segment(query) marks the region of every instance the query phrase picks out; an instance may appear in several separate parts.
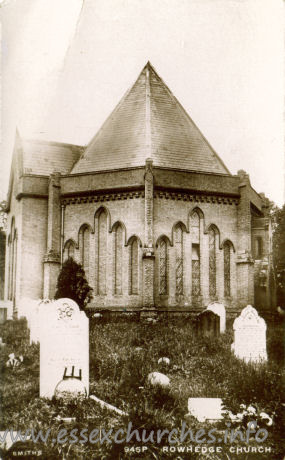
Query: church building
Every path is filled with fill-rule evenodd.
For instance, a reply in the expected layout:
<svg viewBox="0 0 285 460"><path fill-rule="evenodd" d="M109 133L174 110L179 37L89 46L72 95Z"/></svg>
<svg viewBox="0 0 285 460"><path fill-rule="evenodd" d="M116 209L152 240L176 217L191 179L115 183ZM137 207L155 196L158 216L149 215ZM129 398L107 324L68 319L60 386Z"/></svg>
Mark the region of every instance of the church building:
<svg viewBox="0 0 285 460"><path fill-rule="evenodd" d="M25 140L16 135L7 204L8 220L5 271L5 299L12 302L16 312L22 299L53 298L60 269L66 258L72 257L83 266L89 283L94 290L90 307L116 310L149 308L183 311L199 311L213 301L223 302L227 310L237 311L250 304L259 309L272 308L271 275L271 226L266 199L252 188L249 177L243 170L233 176L198 128L151 65L147 63L134 84L121 100L95 136L86 147L55 142Z"/></svg>

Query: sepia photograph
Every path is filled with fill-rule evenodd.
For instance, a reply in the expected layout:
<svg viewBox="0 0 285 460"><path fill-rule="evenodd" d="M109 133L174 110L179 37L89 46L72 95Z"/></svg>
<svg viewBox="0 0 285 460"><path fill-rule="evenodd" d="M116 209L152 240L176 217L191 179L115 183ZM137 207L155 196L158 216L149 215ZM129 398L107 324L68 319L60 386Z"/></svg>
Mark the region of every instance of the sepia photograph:
<svg viewBox="0 0 285 460"><path fill-rule="evenodd" d="M280 0L0 0L1 42L0 189L0 459L77 460L285 460L284 434L285 430L285 232L284 33L285 3Z"/></svg>

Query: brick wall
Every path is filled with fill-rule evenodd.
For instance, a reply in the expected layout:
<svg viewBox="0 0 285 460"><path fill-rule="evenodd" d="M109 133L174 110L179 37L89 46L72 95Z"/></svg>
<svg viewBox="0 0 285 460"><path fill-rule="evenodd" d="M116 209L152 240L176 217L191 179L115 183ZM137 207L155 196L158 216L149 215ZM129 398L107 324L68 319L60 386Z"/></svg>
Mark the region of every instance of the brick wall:
<svg viewBox="0 0 285 460"><path fill-rule="evenodd" d="M20 296L33 299L39 299L43 297L43 260L46 252L47 236L47 199L29 198L22 198L21 202L22 208L22 233L21 237L22 245L22 257L21 270L19 275L21 288L20 291Z"/></svg>
<svg viewBox="0 0 285 460"><path fill-rule="evenodd" d="M126 307L128 306L137 307L141 306L142 298L142 248L139 246L139 294L135 295L129 295L129 247L125 245L133 235L139 236L140 241L144 241L144 198L134 198L132 199L107 201L100 203L81 203L67 204L65 208L64 219L64 241L71 239L78 243L78 233L81 226L85 223L89 225L92 230L90 234L89 267L89 273L88 280L90 285L94 290L94 294L96 294L96 288L95 284L96 274L96 256L95 251L96 243L95 232L95 215L102 207L107 211L106 270L106 295L95 295L91 306L102 307L108 306L121 307ZM119 221L123 223L122 271L122 294L114 294L114 272L113 268L114 260L114 224ZM80 263L81 262L80 251L80 247L75 247L75 260Z"/></svg>

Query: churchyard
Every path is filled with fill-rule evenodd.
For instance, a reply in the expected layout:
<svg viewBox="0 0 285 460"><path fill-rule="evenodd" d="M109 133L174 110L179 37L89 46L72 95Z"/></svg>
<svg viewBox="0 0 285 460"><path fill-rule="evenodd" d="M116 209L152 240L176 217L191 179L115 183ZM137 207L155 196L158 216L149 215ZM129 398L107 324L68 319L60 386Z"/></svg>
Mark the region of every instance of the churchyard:
<svg viewBox="0 0 285 460"><path fill-rule="evenodd" d="M58 323L52 322L40 338L41 350L36 332L32 325L34 342L31 342L26 320L7 321L0 326L0 335L4 344L0 347L2 384L1 403L1 430L11 429L25 431L29 429L51 431L47 441L41 449L48 459L165 459L169 458L226 459L283 459L282 445L284 401L282 390L282 375L284 371L284 325L268 319L265 323L250 307L233 323L233 319L227 319L225 333L223 320L210 311L195 318L189 314L152 316L124 313L116 315L89 314L89 325L84 313L75 311L76 321L68 326L73 307L72 303L70 309L60 306ZM165 436L160 443L154 442L140 443L134 438L127 443L99 443L76 442L52 443L59 430L65 428L69 434L73 428L91 433L93 429L117 432L120 428L126 433L130 421L133 429L146 430L146 437L153 431L177 429L175 444L170 444ZM257 420L257 427L268 430L268 437L264 443L257 442L252 434L248 443L239 439L231 444L220 442L227 424L245 434L248 420ZM209 430L216 427L216 441L211 444L193 442L188 436L182 443L179 439L184 423L195 433L200 429ZM253 451L264 444L271 452ZM188 447L194 449L190 454L176 449ZM244 316L250 322L251 332L244 325ZM218 414L221 398L223 405L222 419ZM45 304L44 317L49 314L50 304ZM202 407L196 398L220 398L204 400ZM80 394L82 387L87 389L89 397ZM234 451L236 447L247 449L243 453ZM74 394L63 391L70 389L71 381ZM222 451L210 451L218 446L222 446ZM61 349L57 348L57 340L61 340ZM56 386L59 397L53 397ZM209 450L202 453L202 445ZM70 378L62 378L66 366L65 376ZM266 336L265 350L263 340Z"/></svg>

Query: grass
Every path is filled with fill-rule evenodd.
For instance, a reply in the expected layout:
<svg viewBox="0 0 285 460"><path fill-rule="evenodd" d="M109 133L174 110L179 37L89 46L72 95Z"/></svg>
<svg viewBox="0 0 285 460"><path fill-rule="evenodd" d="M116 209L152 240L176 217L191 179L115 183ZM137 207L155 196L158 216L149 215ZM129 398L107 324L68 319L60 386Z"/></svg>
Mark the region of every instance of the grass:
<svg viewBox="0 0 285 460"><path fill-rule="evenodd" d="M0 350L2 367L1 372L2 385L1 398L1 430L8 428L25 430L29 428L51 430L55 435L63 424L55 417L76 417L76 421L67 427L68 430L86 428L90 432L95 428L101 427L127 430L129 421L140 430L145 429L148 434L153 430L177 428L179 433L184 419L194 432L200 428L209 429L213 427L208 424L202 424L192 417L186 417L188 397L221 397L227 409L237 414L240 404L254 404L257 409L274 415L274 424L268 429L269 435L265 445L272 446L273 452L269 456L261 454L242 458L282 458L282 403L284 399L282 392L283 327L276 324L268 329L268 353L271 359L264 365L248 365L236 359L229 350L233 335L229 332L216 339L195 338L190 320L176 318L172 321L162 320L154 324L133 322L114 322L101 319L90 322L90 393L127 412L129 417L121 417L100 407L90 399L50 401L39 398L39 346L28 346L24 325L17 322L7 322L0 332L6 346ZM45 448L48 458L93 459L104 458L109 459L130 459L130 454L124 452L125 444L95 444L52 445L49 440ZM171 379L170 389L152 388L147 382L147 375L155 370L164 373ZM147 453L131 457L143 459L177 458L178 453L165 453L161 457L161 449L155 444L149 444L150 448ZM24 356L23 364L14 369L5 367L8 355L13 352ZM170 358L170 367L158 363L158 359L164 356ZM224 454L211 453L209 458L217 459L228 458ZM192 454L191 458L208 458L199 454ZM217 428L225 431L225 424ZM231 454L231 460L240 456Z"/></svg>

